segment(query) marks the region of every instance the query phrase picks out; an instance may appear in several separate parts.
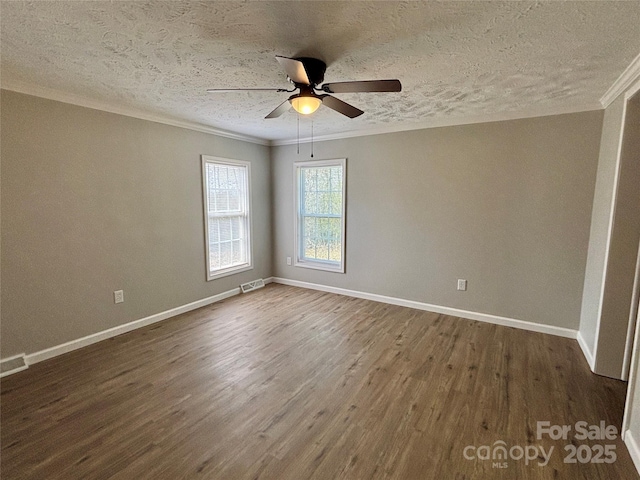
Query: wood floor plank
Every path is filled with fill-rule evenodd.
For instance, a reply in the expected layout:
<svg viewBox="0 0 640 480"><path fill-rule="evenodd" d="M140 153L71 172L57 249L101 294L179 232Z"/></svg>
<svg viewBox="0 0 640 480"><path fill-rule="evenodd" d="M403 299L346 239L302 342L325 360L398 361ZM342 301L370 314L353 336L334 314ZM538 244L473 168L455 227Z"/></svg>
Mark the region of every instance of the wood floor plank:
<svg viewBox="0 0 640 480"><path fill-rule="evenodd" d="M564 464L565 444L592 446L603 441L537 439L537 421L573 426L578 421L621 426L626 384L591 374L576 341L360 299L273 284L252 293L235 297L40 363L0 381L0 476L4 479L293 479L537 479L640 479L620 438L613 441L618 460L614 463ZM506 468L498 468L490 461L464 459L465 446L491 446L500 441L509 446L555 448L548 465L510 459Z"/></svg>

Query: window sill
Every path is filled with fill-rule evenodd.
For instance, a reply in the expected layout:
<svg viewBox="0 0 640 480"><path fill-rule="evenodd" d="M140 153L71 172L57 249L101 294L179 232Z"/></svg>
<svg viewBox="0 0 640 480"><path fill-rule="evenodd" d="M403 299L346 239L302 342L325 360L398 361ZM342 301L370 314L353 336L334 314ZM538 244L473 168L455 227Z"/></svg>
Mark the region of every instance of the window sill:
<svg viewBox="0 0 640 480"><path fill-rule="evenodd" d="M317 262L306 262L296 261L293 266L312 269L325 271L337 273L345 273L344 264L336 265L332 265L327 263Z"/></svg>
<svg viewBox="0 0 640 480"><path fill-rule="evenodd" d="M207 281L211 281L214 280L231 275L254 269L251 264L244 264L238 266L232 267L213 273L207 271Z"/></svg>

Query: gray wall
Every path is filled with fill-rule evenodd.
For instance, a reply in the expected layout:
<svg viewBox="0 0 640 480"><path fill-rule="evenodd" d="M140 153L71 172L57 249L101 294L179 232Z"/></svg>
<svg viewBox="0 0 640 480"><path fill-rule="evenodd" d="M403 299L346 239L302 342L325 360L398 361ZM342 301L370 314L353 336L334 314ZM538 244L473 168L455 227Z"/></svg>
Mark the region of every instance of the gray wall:
<svg viewBox="0 0 640 480"><path fill-rule="evenodd" d="M245 281L273 275L569 328L578 326L603 112L595 112L407 132L315 143L316 159L348 157L347 246L346 275L286 266L286 256L293 256L293 160L308 159L308 144L298 157L295 146L267 147L10 92L2 90L2 344L1 358L24 352L31 353L228 290ZM252 161L254 249L255 270L210 282L205 281L200 157L202 153ZM115 289L124 289L126 302L115 306L112 295ZM456 278L469 280L468 292L456 292Z"/></svg>
<svg viewBox="0 0 640 480"><path fill-rule="evenodd" d="M624 131L620 159L619 176L615 207L615 211L608 258L599 334L596 352L595 373L621 379L626 339L630 315L636 262L640 237L640 95L636 95L635 99L628 103L624 125Z"/></svg>
<svg viewBox="0 0 640 480"><path fill-rule="evenodd" d="M629 138L626 131L625 129L625 137L623 145L621 161L634 159L636 168L640 170L640 91L634 95L629 103L625 125L629 125ZM634 389L628 395L625 414L629 416L628 429L636 442L640 441L640 345L636 342L633 346L635 364L631 364L629 377ZM603 349L605 353L601 361L603 363L612 363L612 353L620 353L615 349L606 348L603 342ZM601 332L602 341L611 343L611 335L621 334L614 327L612 332ZM640 307L636 315L636 330L640 321ZM635 206L636 218L640 209L637 202ZM635 337L640 338L640 332L635 332ZM619 306L623 308L628 305L622 304ZM636 184L636 190L638 190L638 184ZM619 324L618 329L623 326Z"/></svg>
<svg viewBox="0 0 640 480"><path fill-rule="evenodd" d="M293 161L309 159L309 145L303 145L299 156L294 145L274 147L272 157L274 240L274 276L390 296L568 328L578 329L603 113L598 111L566 115L433 129L315 143L315 159L347 157L347 250L345 275L286 266L286 256L294 256L293 221ZM456 278L468 279L468 292L456 292Z"/></svg>
<svg viewBox="0 0 640 480"><path fill-rule="evenodd" d="M34 352L232 289L241 283L271 274L270 164L268 147L10 92L1 91L2 216L2 292L1 357ZM200 154L206 154L252 161L254 270L206 283ZM125 303L116 305L113 301L113 290L124 289Z"/></svg>
<svg viewBox="0 0 640 480"><path fill-rule="evenodd" d="M624 378L623 365L627 331L631 309L631 303L636 261L640 236L640 135L640 99L638 95L628 105L625 118L625 95L620 95L605 111L593 208L589 249L583 294L580 334L594 359L593 369L596 373L616 378Z"/></svg>
<svg viewBox="0 0 640 480"><path fill-rule="evenodd" d="M602 290L604 282L604 271L607 254L607 244L611 212L615 201L614 194L614 187L617 174L616 166L623 119L624 100L621 96L605 110L604 118L592 212L589 245L583 292L581 317L580 322L580 334L591 354L595 354L595 340L602 299Z"/></svg>

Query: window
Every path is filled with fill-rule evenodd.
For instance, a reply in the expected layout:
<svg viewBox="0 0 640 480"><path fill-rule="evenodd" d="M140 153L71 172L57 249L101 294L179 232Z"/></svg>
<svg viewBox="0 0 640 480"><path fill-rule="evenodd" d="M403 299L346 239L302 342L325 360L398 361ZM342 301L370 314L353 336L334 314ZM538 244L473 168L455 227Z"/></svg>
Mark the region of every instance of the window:
<svg viewBox="0 0 640 480"><path fill-rule="evenodd" d="M295 195L296 215L295 230L296 260L295 265L310 268L340 272L344 273L345 239L345 205L346 159L335 160L300 162L294 163L296 183Z"/></svg>
<svg viewBox="0 0 640 480"><path fill-rule="evenodd" d="M204 208L207 270L207 281L252 268L251 261L250 220L250 163L213 157L202 155L203 172Z"/></svg>

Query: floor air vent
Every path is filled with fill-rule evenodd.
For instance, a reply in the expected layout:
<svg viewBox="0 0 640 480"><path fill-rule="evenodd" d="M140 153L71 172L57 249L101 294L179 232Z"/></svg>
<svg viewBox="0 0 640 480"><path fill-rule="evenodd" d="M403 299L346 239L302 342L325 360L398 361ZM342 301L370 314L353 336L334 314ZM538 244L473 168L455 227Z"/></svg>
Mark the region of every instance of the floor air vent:
<svg viewBox="0 0 640 480"><path fill-rule="evenodd" d="M259 279L254 281L253 281L243 284L240 286L242 293L246 293L265 286L264 280L263 279Z"/></svg>
<svg viewBox="0 0 640 480"><path fill-rule="evenodd" d="M0 378L26 369L28 368L24 354L0 360Z"/></svg>

